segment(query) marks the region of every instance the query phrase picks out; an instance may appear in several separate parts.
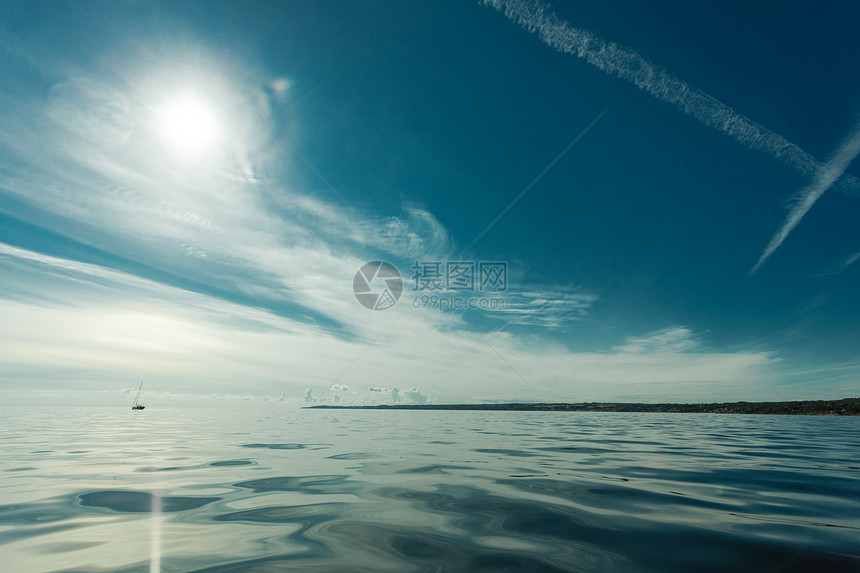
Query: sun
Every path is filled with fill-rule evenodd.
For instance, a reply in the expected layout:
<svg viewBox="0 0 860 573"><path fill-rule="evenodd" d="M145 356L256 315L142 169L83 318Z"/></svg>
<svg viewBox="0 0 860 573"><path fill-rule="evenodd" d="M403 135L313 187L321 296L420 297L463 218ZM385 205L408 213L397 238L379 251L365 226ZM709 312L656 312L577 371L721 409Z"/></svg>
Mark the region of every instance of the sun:
<svg viewBox="0 0 860 573"><path fill-rule="evenodd" d="M163 139L174 152L187 157L198 156L212 148L219 134L219 126L213 109L206 101L192 95L186 95L168 102L159 109L159 130Z"/></svg>

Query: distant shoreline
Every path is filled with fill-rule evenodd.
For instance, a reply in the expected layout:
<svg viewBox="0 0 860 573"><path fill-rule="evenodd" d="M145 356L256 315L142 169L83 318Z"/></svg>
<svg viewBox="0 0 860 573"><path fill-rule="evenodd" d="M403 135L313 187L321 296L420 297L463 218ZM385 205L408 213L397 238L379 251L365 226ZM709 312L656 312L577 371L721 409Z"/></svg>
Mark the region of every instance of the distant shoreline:
<svg viewBox="0 0 860 573"><path fill-rule="evenodd" d="M846 398L839 400L791 401L779 402L733 402L692 404L599 402L585 403L520 403L448 404L399 404L377 405L319 405L305 407L312 409L363 409L386 410L452 410L475 411L543 411L630 412L691 413L801 415L860 416L860 398Z"/></svg>

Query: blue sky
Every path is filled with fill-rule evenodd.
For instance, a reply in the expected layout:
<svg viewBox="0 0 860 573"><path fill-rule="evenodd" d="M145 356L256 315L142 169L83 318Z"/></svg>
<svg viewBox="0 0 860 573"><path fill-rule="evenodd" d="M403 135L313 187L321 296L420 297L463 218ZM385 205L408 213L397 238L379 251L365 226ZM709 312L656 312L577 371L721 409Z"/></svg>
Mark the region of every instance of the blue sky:
<svg viewBox="0 0 860 573"><path fill-rule="evenodd" d="M857 2L831 2L825 10L807 3L551 2L428 2L5 3L0 18L0 388L5 403L121 402L142 379L153 404L279 402L696 401L838 398L859 394L860 244L856 221L860 211L860 82ZM505 262L508 287L503 291L412 290L415 262ZM387 260L403 274L403 294L392 308L368 311L353 295L354 276L366 261ZM470 301L494 308L432 308L432 295L452 306Z"/></svg>

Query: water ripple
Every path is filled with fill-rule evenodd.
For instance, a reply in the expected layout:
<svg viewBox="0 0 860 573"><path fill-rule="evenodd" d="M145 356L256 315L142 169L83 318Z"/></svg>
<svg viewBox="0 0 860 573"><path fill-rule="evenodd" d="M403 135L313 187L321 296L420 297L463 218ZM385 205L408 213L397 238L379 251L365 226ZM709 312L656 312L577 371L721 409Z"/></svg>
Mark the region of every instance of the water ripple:
<svg viewBox="0 0 860 573"><path fill-rule="evenodd" d="M285 442L276 442L284 417L199 410L167 415L154 410L145 417L95 412L80 416L0 417L5 450L0 459L0 541L15 571L147 572L155 550L163 571L210 573L294 571L416 572L563 571L860 571L860 462L860 423L859 419L645 414L474 412L307 412ZM39 440L13 431L27 419L38 432Z"/></svg>

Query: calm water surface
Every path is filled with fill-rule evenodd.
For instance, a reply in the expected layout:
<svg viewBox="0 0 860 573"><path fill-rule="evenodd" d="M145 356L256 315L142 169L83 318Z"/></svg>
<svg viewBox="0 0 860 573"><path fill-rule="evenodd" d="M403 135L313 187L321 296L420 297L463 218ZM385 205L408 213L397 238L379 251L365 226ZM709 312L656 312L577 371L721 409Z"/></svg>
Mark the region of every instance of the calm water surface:
<svg viewBox="0 0 860 573"><path fill-rule="evenodd" d="M324 411L193 409L122 409L5 409L0 412L0 570L16 572L71 571L185 572L366 571L860 571L860 418L659 414L387 411Z"/></svg>

